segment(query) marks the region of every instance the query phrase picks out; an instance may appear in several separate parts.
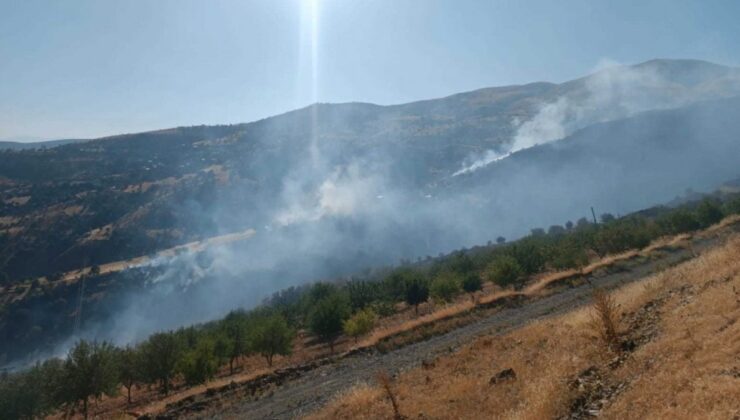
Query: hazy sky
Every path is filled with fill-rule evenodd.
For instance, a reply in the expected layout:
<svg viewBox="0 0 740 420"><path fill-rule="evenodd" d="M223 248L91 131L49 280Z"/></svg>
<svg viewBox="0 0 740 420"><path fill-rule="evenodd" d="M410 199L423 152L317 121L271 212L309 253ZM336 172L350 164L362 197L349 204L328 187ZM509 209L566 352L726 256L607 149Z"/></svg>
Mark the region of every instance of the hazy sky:
<svg viewBox="0 0 740 420"><path fill-rule="evenodd" d="M184 125L247 122L316 102L362 101L389 104L434 97L482 87L545 80L558 82L581 76L606 59L629 64L655 58L698 58L731 65L740 65L740 1L610 1L334 0L194 1L184 0L156 1L0 0L0 139L24 136L50 138L84 138Z"/></svg>

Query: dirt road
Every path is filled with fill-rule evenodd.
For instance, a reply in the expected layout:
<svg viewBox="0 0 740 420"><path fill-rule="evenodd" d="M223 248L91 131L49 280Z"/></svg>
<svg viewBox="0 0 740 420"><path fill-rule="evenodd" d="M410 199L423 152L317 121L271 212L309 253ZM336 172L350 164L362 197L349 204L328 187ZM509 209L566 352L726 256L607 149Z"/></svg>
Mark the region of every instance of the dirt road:
<svg viewBox="0 0 740 420"><path fill-rule="evenodd" d="M418 366L422 360L430 360L441 354L449 353L479 336L489 334L501 334L522 326L533 320L566 312L589 302L593 286L612 288L646 277L652 273L689 259L694 255L714 246L731 232L740 230L740 224L706 238L694 239L689 249L680 248L669 251L656 258L630 260L622 264L617 272L588 275L586 283L537 299L530 299L517 307L506 308L447 333L382 354L374 351L353 354L331 363L322 364L284 380L278 385L262 386L255 394L254 389L235 384L233 390L223 394L216 393L206 394L200 399L179 404L163 414L161 418L221 418L285 419L299 417L320 407L335 395L359 382L370 381L379 370L395 373Z"/></svg>

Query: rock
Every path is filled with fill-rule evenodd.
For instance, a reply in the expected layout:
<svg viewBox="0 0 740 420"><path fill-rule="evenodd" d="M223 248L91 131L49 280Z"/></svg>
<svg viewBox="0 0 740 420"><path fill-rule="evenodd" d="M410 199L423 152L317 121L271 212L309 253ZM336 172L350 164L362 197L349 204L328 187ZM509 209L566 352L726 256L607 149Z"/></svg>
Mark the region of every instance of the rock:
<svg viewBox="0 0 740 420"><path fill-rule="evenodd" d="M489 385L494 385L503 382L517 379L517 376L515 372L512 368L508 368L501 371L492 377L489 381Z"/></svg>
<svg viewBox="0 0 740 420"><path fill-rule="evenodd" d="M422 368L426 370L433 369L435 366L435 361L422 360Z"/></svg>

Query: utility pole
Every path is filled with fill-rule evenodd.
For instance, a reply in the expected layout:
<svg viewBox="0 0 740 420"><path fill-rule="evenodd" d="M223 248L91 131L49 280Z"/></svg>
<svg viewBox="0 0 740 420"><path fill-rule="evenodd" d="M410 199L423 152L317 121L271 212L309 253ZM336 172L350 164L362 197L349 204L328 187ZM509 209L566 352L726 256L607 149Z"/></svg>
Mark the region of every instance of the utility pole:
<svg viewBox="0 0 740 420"><path fill-rule="evenodd" d="M594 223L594 224L598 224L597 220L593 206L590 207Z"/></svg>

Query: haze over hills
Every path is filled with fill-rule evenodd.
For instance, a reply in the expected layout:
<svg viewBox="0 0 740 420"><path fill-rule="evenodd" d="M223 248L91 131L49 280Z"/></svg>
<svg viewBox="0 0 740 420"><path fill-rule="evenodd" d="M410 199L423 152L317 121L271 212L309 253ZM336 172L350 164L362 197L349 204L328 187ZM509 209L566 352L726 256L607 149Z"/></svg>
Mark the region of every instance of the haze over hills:
<svg viewBox="0 0 740 420"><path fill-rule="evenodd" d="M43 275L50 279L80 267L128 259L212 236L255 229L254 237L231 246L208 250L196 258L186 254L156 264L178 268L160 270L141 291L157 298L158 306L120 289L121 302L109 316L128 329L114 337L106 336L111 320L102 318L81 326L78 334L121 341L137 339L155 330L214 318L239 305L252 305L279 288L320 278L351 274L364 268L480 244L500 235L516 238L535 226L545 226L585 216L592 205L600 212L623 213L666 201L690 188L705 190L740 175L736 159L740 154L740 69L692 60L655 60L640 64L606 68L583 78L560 84L544 83L482 89L438 99L388 106L359 103L315 105L251 123L226 126L185 127L110 137L38 150L7 150L0 152L0 278L6 286ZM209 280L209 295L182 299L178 293L205 279ZM41 299L33 316L41 316L51 305ZM135 319L159 319L159 325L137 323Z"/></svg>
<svg viewBox="0 0 740 420"><path fill-rule="evenodd" d="M83 141L83 140L70 139L52 140L44 140L31 137L26 137L22 138L16 138L0 139L0 150L5 149L21 150L39 148L48 148L60 146L66 144Z"/></svg>

